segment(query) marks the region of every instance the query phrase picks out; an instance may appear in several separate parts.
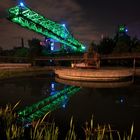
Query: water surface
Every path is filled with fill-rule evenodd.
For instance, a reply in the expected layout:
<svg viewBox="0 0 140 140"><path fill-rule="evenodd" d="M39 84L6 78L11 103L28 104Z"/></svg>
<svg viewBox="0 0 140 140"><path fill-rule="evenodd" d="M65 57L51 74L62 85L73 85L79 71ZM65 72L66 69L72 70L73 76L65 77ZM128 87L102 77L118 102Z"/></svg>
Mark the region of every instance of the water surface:
<svg viewBox="0 0 140 140"><path fill-rule="evenodd" d="M59 127L61 132L62 131L66 132L68 128L71 117L73 116L77 132L81 135L83 134L82 128L85 124L86 121L90 121L92 114L94 117L94 121L95 125L98 123L102 125L105 124L111 124L113 129L118 129L121 131L125 130L130 130L132 123L134 123L134 127L135 135L139 134L140 128L140 88L139 84L140 82L138 78L136 82L129 87L115 88L105 88L101 89L95 88L81 88L81 90L73 95L68 101L67 103L51 113L49 120L54 120ZM15 78L7 80L0 81L0 106L4 106L4 105L9 103L14 105L17 101L22 100L18 108L19 109L26 107L24 106L29 106L43 99L49 97L53 90L59 90L63 89L67 86L62 84L55 82L54 76L52 73L47 75L33 77L19 78Z"/></svg>

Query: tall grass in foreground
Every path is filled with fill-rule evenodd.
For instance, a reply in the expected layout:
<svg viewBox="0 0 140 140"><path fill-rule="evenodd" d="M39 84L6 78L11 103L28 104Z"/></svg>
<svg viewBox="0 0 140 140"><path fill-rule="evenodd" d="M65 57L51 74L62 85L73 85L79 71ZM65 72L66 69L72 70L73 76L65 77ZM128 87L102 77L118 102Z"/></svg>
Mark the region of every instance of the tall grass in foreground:
<svg viewBox="0 0 140 140"><path fill-rule="evenodd" d="M39 121L32 122L30 126L27 126L25 127L17 121L17 117L18 117L14 110L19 103L19 102L13 107L10 105L6 105L6 107L4 108L0 108L0 140L57 140L58 138L59 130L55 123L48 123L44 122L44 120L47 116L50 113L46 113L46 114L43 118L38 120ZM119 131L115 130L112 130L110 125L106 125L102 126L100 125L94 126L93 121L93 117L92 117L90 122L86 122L86 124L83 128L85 136L82 140L117 140L132 140L133 130L133 125L132 125L130 133L130 135L126 134L123 136L120 135ZM73 121L73 117L72 116L70 123L70 128L66 135L65 140L79 140L77 137Z"/></svg>
<svg viewBox="0 0 140 140"><path fill-rule="evenodd" d="M133 126L132 124L130 135L128 134L123 134L125 135L121 137L121 136L118 130L112 130L110 125L109 124L107 125L102 125L104 126L97 125L97 127L94 127L93 122L93 115L89 124L87 121L86 124L85 128L83 128L85 133L85 139L88 140L115 140L113 139L117 140L115 139L120 140L132 140L133 132Z"/></svg>

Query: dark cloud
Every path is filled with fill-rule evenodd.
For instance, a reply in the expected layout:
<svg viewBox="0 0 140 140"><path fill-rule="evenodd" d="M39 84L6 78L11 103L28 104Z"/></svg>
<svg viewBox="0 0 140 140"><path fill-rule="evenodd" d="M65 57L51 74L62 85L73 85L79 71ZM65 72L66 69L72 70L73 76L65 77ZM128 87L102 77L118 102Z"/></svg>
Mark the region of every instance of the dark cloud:
<svg viewBox="0 0 140 140"><path fill-rule="evenodd" d="M2 18L6 18L7 14L7 12L2 10L0 10L0 20Z"/></svg>
<svg viewBox="0 0 140 140"><path fill-rule="evenodd" d="M52 0L48 1L49 4L45 6L45 8L37 8L41 11L40 12L45 14L46 16L47 17L52 19L60 23L62 22L66 22L68 28L74 35L77 38L83 42L86 42L86 44L89 40L89 36L92 36L92 40L97 39L95 36L93 31L97 29L96 28L93 23L93 21L91 25L91 22L85 19L86 14L84 12L81 6L74 1L70 0L62 0L59 2L56 0L50 1ZM78 34L84 35L86 37L82 37L79 35ZM91 40L91 37L90 38Z"/></svg>
<svg viewBox="0 0 140 140"><path fill-rule="evenodd" d="M90 20L90 22L94 24L99 32L104 32L102 33L108 32L108 34L112 34L116 29L118 24L122 24L123 23L129 26L130 28L129 24L133 23L134 22L138 22L140 23L139 19L140 8L139 10L140 1L138 0L129 0L131 1L125 0L104 0L106 1L98 0L75 0L81 7L86 15L85 18L86 20ZM134 27L130 27L133 28L135 28Z"/></svg>
<svg viewBox="0 0 140 140"><path fill-rule="evenodd" d="M59 23L66 23L68 29L75 37L76 38L84 43L88 44L93 40L97 41L100 40L101 36L102 35L106 36L113 35L119 23L126 23L131 30L130 31L134 36L135 32L139 37L139 30L140 26L138 26L140 22L139 19L139 4L138 0L129 1L123 0L108 0L104 1L98 0L46 0L26 0L26 6L27 6L39 13L50 19ZM0 17L2 18L0 24L0 36L2 36L0 39L0 45L6 48L7 48L18 45L19 39L21 37L25 38L25 42L33 37L41 38L43 37L39 35L21 27L15 24L10 22L5 18L7 9L18 4L16 2L15 0L0 0Z"/></svg>
<svg viewBox="0 0 140 140"><path fill-rule="evenodd" d="M94 26L92 27L84 18L85 14L82 9L81 6L74 1L70 0L60 0L58 3L58 0L42 0L38 1L30 0L31 1L27 1L26 5L27 5L32 9L42 14L46 17L53 20L53 21L57 21L59 23L65 23L67 24L67 28L72 32L77 39L83 42L89 43L88 42L90 38L91 40L91 36L93 37L92 39L95 39L93 34L95 33L93 32L88 32L91 31L95 28ZM5 21L4 22L6 23L3 23L3 30L5 30L3 34L4 34L3 39L1 37L0 41L4 46L9 47L9 45L6 46L6 42L7 44L9 43L2 40L6 40L7 36L10 38L7 40L15 40L15 42L17 42L17 40L20 36L25 38L26 40L28 36L30 38L35 35L31 32L26 30L27 29L22 29L22 28L12 23ZM13 6L15 2L11 2L10 0L6 0L8 4L4 4L2 5L5 10L9 7ZM16 33L17 38L13 36L13 33L14 35L16 31ZM13 46L17 45L17 43L12 44L15 45ZM36 35L37 37L39 36L37 35ZM80 35L81 33L81 37Z"/></svg>

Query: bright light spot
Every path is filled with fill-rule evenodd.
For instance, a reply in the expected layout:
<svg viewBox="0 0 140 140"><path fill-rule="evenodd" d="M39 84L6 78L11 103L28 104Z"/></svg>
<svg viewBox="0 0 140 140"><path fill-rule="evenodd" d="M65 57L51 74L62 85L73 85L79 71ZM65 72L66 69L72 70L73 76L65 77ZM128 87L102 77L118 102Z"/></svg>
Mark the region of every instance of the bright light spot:
<svg viewBox="0 0 140 140"><path fill-rule="evenodd" d="M120 100L120 103L123 103L124 101L123 96Z"/></svg>
<svg viewBox="0 0 140 140"><path fill-rule="evenodd" d="M54 51L54 42L51 42L51 51Z"/></svg>
<svg viewBox="0 0 140 140"><path fill-rule="evenodd" d="M24 3L22 2L20 2L20 6L23 7L24 7Z"/></svg>
<svg viewBox="0 0 140 140"><path fill-rule="evenodd" d="M54 46L51 46L51 51L54 51Z"/></svg>
<svg viewBox="0 0 140 140"><path fill-rule="evenodd" d="M52 41L51 46L54 46L54 42L53 43Z"/></svg>
<svg viewBox="0 0 140 140"><path fill-rule="evenodd" d="M66 106L66 104L63 104L62 107L65 108Z"/></svg>
<svg viewBox="0 0 140 140"><path fill-rule="evenodd" d="M128 32L128 29L125 29L125 32Z"/></svg>
<svg viewBox="0 0 140 140"><path fill-rule="evenodd" d="M66 27L66 25L64 24L61 25L64 27Z"/></svg>
<svg viewBox="0 0 140 140"><path fill-rule="evenodd" d="M45 39L46 42L50 42L50 39L46 38L48 39Z"/></svg>
<svg viewBox="0 0 140 140"><path fill-rule="evenodd" d="M125 101L122 99L119 101L122 103Z"/></svg>
<svg viewBox="0 0 140 140"><path fill-rule="evenodd" d="M55 85L54 83L51 83L51 88L52 92L54 90L56 89L54 89Z"/></svg>
<svg viewBox="0 0 140 140"><path fill-rule="evenodd" d="M85 50L87 48L84 46L82 46L82 50Z"/></svg>

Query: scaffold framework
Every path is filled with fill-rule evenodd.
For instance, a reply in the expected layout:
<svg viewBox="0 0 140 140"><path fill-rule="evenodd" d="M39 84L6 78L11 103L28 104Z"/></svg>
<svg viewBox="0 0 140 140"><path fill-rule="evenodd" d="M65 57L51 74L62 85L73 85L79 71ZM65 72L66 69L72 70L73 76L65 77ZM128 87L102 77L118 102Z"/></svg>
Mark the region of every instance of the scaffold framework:
<svg viewBox="0 0 140 140"><path fill-rule="evenodd" d="M60 42L68 46L70 46L73 51L78 52L83 52L85 50L85 46L82 44L72 36L69 32L66 27L53 21L48 19L34 11L27 7L18 5L20 6L13 7L8 10L9 14L9 15L8 19L13 22L18 24L23 27L27 28L36 32L44 36L51 38Z"/></svg>

